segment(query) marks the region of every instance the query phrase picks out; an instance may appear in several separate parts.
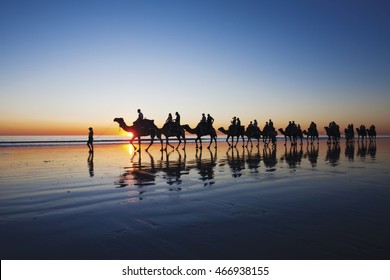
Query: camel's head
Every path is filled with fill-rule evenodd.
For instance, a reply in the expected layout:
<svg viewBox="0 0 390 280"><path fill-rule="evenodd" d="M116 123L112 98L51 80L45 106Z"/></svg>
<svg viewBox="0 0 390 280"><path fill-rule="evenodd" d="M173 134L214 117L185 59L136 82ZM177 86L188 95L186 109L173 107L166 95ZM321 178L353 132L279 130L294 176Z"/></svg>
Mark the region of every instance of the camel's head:
<svg viewBox="0 0 390 280"><path fill-rule="evenodd" d="M114 120L112 121L119 123L123 123L124 119L123 121L123 118L114 118Z"/></svg>

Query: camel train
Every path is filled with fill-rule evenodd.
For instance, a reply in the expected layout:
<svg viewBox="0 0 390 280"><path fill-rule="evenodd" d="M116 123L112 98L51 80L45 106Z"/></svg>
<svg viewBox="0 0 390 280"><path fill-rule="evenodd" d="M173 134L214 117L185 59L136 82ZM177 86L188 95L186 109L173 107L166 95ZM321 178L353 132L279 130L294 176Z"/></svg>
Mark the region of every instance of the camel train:
<svg viewBox="0 0 390 280"><path fill-rule="evenodd" d="M186 132L192 134L196 135L195 141L197 149L202 149L202 136L210 136L210 141L207 147L209 150L214 141L214 147L217 148L217 134L213 125L214 119L208 114L207 119L204 113L200 121L194 129L189 124L180 125L180 116L176 111L176 118L174 121L170 113L162 128L158 128L153 120L143 118L143 114L138 110L139 115L137 120L131 125L127 125L123 118L116 118L114 119L124 131L133 133L130 143L136 150L137 148L133 143L137 138L139 147L141 143L141 137L150 136L150 142L146 149L146 152L154 142L156 137L160 142L161 150L167 150L168 146L177 150L183 142L183 150L186 146ZM306 136L306 142L312 144L315 142L319 143L319 135L316 124L312 122L307 130L302 131L301 126L291 120L285 129L281 128L276 130L271 119L266 124L261 131L256 120L250 122L246 129L241 123L239 118L234 117L227 130L223 127L217 128L220 132L227 135L226 140L229 146L236 147L241 137L243 147L253 146L252 140L257 140L257 148L262 140L265 146L271 143L275 147L278 131L284 136L284 146L288 141L293 145L302 144L304 136ZM334 121L324 128L328 138L327 143L339 143L341 136L339 126ZM376 130L373 124L368 130L363 124L356 130L358 137L357 141L376 140ZM348 128L344 129L346 143L355 141L353 125L349 123ZM176 147L169 143L169 137L174 137L179 141ZM163 141L163 135L165 138L165 148Z"/></svg>

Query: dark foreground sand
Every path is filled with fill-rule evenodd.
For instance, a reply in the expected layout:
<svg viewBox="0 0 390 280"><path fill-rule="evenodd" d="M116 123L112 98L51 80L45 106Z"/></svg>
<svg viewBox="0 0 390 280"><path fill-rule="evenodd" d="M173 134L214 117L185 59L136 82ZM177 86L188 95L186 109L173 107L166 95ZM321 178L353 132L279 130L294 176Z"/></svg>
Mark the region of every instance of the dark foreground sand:
<svg viewBox="0 0 390 280"><path fill-rule="evenodd" d="M0 259L390 259L390 188L389 181L390 139L378 139L375 146L356 144L348 148L343 141L339 146L328 146L324 140L317 146L305 145L294 148L279 142L276 151L269 148L231 149L224 143L220 143L217 150L197 152L193 144L187 146L186 152L161 153L157 145L152 146L150 153L134 153L128 145L96 145L94 156L89 156L86 146L28 147L0 147Z"/></svg>

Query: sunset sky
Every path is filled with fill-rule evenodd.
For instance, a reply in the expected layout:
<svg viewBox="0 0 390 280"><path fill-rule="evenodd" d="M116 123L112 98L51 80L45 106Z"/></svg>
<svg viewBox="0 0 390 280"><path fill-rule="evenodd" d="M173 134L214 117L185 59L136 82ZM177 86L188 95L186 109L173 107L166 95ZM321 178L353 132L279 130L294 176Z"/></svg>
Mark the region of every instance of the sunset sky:
<svg viewBox="0 0 390 280"><path fill-rule="evenodd" d="M88 134L88 126L94 126L95 133L118 134L118 126L112 122L115 117L122 117L130 124L137 116L137 108L141 109L147 118L154 119L158 126L162 126L169 113L180 111L182 122L195 126L203 113L210 113L216 121L215 126L228 126L233 115L239 117L246 126L250 120L257 119L261 126L271 117L277 128L286 126L289 120L294 120L305 128L314 120L320 129L334 119L343 129L349 123L370 125L375 124L379 134L390 134L390 7L389 1L368 0L364 1L292 1L203 0L154 1L112 0L108 1L38 0L31 1L0 0L0 135Z"/></svg>

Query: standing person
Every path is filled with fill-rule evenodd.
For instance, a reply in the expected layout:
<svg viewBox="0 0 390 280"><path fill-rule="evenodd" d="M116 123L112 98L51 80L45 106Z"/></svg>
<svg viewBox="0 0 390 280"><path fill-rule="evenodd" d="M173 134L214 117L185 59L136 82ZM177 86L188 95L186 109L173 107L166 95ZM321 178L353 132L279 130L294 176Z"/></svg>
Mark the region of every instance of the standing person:
<svg viewBox="0 0 390 280"><path fill-rule="evenodd" d="M94 150L93 145L93 128L91 127L89 127L89 131L87 145L89 149L90 154L91 152L92 154Z"/></svg>

